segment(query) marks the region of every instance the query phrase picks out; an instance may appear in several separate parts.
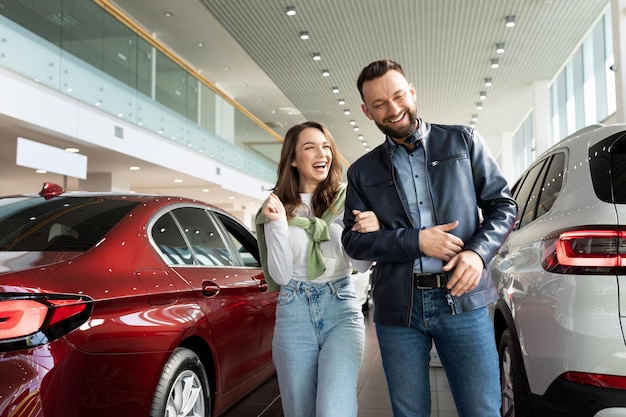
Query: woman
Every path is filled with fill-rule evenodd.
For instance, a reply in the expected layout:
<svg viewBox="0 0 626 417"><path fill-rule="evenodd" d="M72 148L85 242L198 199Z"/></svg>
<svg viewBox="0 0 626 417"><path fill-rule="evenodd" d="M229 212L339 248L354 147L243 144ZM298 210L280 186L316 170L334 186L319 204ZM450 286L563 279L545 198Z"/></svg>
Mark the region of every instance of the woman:
<svg viewBox="0 0 626 417"><path fill-rule="evenodd" d="M286 134L278 167L278 179L273 191L257 215L256 223L264 269L270 290L280 288L273 343L273 358L277 373L283 409L285 417L356 417L358 405L356 393L357 380L364 347L364 325L362 313L350 275L353 266L362 273L370 267L369 261L350 261L341 244L345 188L341 183L342 173L341 164L335 158L337 151L333 138L324 126L315 122L305 122L291 128ZM371 211L357 214L355 229L365 233L378 230L378 221Z"/></svg>

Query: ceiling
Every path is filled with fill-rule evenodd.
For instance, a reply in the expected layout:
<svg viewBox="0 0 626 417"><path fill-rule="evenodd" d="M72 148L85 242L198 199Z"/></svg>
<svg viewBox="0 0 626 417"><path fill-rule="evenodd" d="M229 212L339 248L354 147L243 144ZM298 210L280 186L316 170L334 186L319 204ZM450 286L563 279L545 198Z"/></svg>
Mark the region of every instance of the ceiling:
<svg viewBox="0 0 626 417"><path fill-rule="evenodd" d="M350 163L366 152L363 142L373 149L384 137L360 110L361 100L355 83L361 69L372 60L387 58L400 62L417 92L419 113L427 122L469 125L472 115L477 115L476 127L486 139L493 153L500 153L502 132L514 132L532 108L533 81L552 80L608 5L608 0L205 0L116 0L111 2L156 39L176 52L180 58L201 73L282 137L291 125L307 120L317 120L329 127L345 160ZM159 189L163 192L201 198L227 207L232 203L231 196L246 205L246 197L232 193L198 194L190 177L182 190L171 183L174 173L162 167L148 165L132 188L136 191ZM86 149L91 169L128 170L133 158L100 149ZM27 128L30 139L62 143L68 138L53 138L33 127L15 125L14 121L5 120L0 125L0 139L17 135ZM0 156L0 178L14 177L16 181L33 174L6 161L7 151ZM517 25L513 28L505 28L505 16L515 16ZM481 110L476 110L480 90L488 93ZM505 53L496 54L495 43L505 43ZM499 58L500 68L490 69L490 59ZM287 6L296 6L295 16L285 14ZM492 77L493 87L484 87L483 80ZM300 40L299 33L309 31L310 39ZM278 152L281 144L278 140L270 152ZM320 53L321 60L313 61L312 53ZM331 73L327 78L321 75L325 68ZM339 87L339 94L331 92L332 87ZM354 121L360 131L356 131L349 121ZM3 149L9 150L7 141L3 141Z"/></svg>

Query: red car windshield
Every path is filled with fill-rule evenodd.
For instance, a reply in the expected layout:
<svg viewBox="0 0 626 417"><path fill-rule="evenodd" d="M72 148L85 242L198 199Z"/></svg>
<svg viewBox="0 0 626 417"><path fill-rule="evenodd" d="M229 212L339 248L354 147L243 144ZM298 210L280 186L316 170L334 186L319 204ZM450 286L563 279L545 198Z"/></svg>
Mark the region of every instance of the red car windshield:
<svg viewBox="0 0 626 417"><path fill-rule="evenodd" d="M0 200L0 251L66 251L75 252L86 251L102 239L110 229L129 213L139 203L123 200L107 199L95 197L56 197L49 200L39 197L9 197Z"/></svg>

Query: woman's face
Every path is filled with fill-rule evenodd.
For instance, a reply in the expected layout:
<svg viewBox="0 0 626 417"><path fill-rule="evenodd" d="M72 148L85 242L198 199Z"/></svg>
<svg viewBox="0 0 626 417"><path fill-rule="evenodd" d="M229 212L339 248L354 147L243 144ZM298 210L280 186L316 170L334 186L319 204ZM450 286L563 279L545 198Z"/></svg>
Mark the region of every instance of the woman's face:
<svg viewBox="0 0 626 417"><path fill-rule="evenodd" d="M330 144L322 131L314 128L305 128L299 135L295 150L295 159L290 164L297 169L300 176L299 191L302 193L313 193L318 184L327 178L329 172L333 157Z"/></svg>

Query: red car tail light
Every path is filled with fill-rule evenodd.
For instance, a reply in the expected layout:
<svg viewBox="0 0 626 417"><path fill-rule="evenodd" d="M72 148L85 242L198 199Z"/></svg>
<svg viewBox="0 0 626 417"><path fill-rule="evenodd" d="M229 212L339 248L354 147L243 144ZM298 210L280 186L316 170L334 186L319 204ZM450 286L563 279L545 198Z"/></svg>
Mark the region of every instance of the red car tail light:
<svg viewBox="0 0 626 417"><path fill-rule="evenodd" d="M4 340L23 336L31 334L38 330L42 325L45 319L48 309L45 305L33 300L7 300L0 303L0 338Z"/></svg>
<svg viewBox="0 0 626 417"><path fill-rule="evenodd" d="M543 266L546 271L557 273L588 274L621 274L626 273L626 232L613 229L581 229L579 230L565 231L558 234L557 239L553 241L554 247L543 261ZM547 245L548 241L543 243Z"/></svg>
<svg viewBox="0 0 626 417"><path fill-rule="evenodd" d="M0 294L0 351L8 351L25 349L49 343L69 333L87 321L91 314L93 306L93 300L86 296L68 295L39 295L9 294Z"/></svg>
<svg viewBox="0 0 626 417"><path fill-rule="evenodd" d="M601 387L605 388L626 389L626 376L609 375L578 372L573 372L569 371L561 375L560 378L566 381L586 385Z"/></svg>

